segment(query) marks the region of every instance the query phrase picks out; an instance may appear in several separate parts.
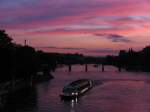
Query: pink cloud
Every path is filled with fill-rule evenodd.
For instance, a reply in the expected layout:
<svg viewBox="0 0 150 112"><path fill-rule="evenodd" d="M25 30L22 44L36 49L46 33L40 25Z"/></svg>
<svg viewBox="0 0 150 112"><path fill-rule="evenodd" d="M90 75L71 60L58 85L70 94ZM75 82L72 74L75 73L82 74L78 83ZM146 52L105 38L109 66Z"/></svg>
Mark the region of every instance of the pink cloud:
<svg viewBox="0 0 150 112"><path fill-rule="evenodd" d="M149 5L150 1L146 0L127 0L123 1L119 0L88 0L84 1L78 0L74 1L66 0L62 0L58 2L57 0L42 0L42 2L39 0L35 1L29 1L24 4L19 3L15 0L12 4L7 0L3 2L7 5L0 8L0 27L6 29L13 34L18 36L13 38L17 41L17 38L20 42L19 36L32 38L30 39L32 40L31 44L35 43L36 39L32 39L33 37L40 36L44 36L48 38L52 36L60 37L61 35L60 41L62 42L65 36L70 36L70 42L73 43L71 40L74 36L82 37L83 35L87 36L91 36L93 38L92 34L99 33L103 33L121 35L131 38L132 41L134 36L136 39L135 35L138 34L140 35L143 34L146 36L150 34L148 30L150 27L150 9ZM120 44L113 43L108 40L107 46L111 47L115 46L117 48ZM137 38L137 44L133 44L132 46L135 47L139 46L139 43L141 43L141 40ZM94 40L97 45L97 47L99 43L105 42L105 39L98 43ZM144 39L142 45L147 44L147 43ZM43 41L41 37L41 43L45 43L46 39ZM91 41L89 37L87 41ZM54 39L50 38L49 41ZM56 42L52 44L57 44ZM104 45L100 47L105 47ZM124 48L126 47L124 44Z"/></svg>

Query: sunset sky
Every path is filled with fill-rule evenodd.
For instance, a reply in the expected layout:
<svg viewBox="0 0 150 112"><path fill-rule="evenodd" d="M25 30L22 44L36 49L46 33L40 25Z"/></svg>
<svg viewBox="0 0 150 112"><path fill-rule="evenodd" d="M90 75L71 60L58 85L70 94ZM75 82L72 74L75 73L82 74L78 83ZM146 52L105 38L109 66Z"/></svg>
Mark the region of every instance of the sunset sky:
<svg viewBox="0 0 150 112"><path fill-rule="evenodd" d="M19 44L23 44L25 39L27 40L27 44L39 49L50 52L78 53L82 53L86 55L92 55L96 56L100 55L115 54L121 49L127 49L132 48L135 50L139 50L148 45L150 45L150 0L0 0L0 29L5 29L14 40L14 42Z"/></svg>

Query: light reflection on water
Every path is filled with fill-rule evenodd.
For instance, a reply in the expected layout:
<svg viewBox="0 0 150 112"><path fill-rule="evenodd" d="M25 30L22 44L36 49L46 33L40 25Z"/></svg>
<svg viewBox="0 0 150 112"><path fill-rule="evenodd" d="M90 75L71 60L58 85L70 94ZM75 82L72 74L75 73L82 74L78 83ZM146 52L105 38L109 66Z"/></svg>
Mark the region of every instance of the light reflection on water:
<svg viewBox="0 0 150 112"><path fill-rule="evenodd" d="M126 72L127 71L119 72L117 71L118 69L114 67L110 66L105 68L106 72L101 72L101 68L100 67L96 68L91 65L90 64L88 72L84 72L84 66L78 65L72 67L73 71L69 73L67 67L57 69L55 73L53 73L55 79L54 79L50 81L41 83L36 85L35 90L36 94L26 94L29 98L27 99L27 96L23 95L23 94L19 96L21 100L20 99L18 103L17 101L15 107L16 112L149 112L150 110L150 75L149 73L145 73ZM78 79L81 78L88 78L97 81L97 83L97 85L83 96L77 100L71 101L70 102L62 101L59 96L62 90L63 86L74 80ZM23 102L25 98L27 100L28 100L29 104ZM101 79L103 82L103 84L98 83ZM22 104L22 108L19 108L19 103ZM31 99L29 96L31 95Z"/></svg>

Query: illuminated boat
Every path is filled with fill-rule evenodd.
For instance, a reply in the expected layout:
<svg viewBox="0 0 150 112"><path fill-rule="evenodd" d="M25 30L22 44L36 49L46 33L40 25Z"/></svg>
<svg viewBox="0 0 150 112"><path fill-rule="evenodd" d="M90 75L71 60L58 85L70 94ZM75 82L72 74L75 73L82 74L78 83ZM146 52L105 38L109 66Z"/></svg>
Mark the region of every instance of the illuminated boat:
<svg viewBox="0 0 150 112"><path fill-rule="evenodd" d="M62 94L60 95L62 99L72 99L77 98L86 92L93 87L92 81L87 79L81 79L79 80L73 81L73 82L63 88Z"/></svg>

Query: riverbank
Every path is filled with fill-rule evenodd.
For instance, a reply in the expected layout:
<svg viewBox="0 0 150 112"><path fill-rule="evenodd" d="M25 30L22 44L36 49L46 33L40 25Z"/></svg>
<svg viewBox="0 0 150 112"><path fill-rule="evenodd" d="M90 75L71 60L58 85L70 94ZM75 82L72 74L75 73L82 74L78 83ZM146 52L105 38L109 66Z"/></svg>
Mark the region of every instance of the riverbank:
<svg viewBox="0 0 150 112"><path fill-rule="evenodd" d="M36 77L34 77L31 79L32 78L26 79L19 79L11 81L7 81L7 82L0 83L0 107L2 107L5 103L7 98L5 98L11 94L15 93L15 92L23 90L25 88L30 88L37 84L38 83L45 81L46 81L50 80L54 78L52 74L50 73L51 74L41 75L36 75Z"/></svg>

